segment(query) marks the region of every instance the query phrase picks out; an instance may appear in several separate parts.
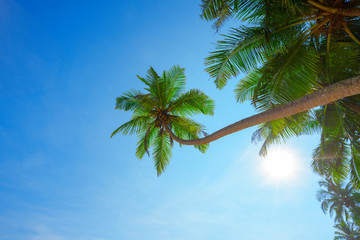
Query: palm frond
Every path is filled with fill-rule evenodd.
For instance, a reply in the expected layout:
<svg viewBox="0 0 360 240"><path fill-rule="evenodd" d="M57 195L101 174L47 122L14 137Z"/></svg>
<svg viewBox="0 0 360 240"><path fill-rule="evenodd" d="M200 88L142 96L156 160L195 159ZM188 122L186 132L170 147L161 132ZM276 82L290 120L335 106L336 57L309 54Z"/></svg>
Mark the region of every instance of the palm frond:
<svg viewBox="0 0 360 240"><path fill-rule="evenodd" d="M145 128L153 119L149 116L138 116L131 119L131 120L123 124L114 131L111 135L111 137L120 132L121 132L125 135L130 134L137 134Z"/></svg>
<svg viewBox="0 0 360 240"><path fill-rule="evenodd" d="M166 97L167 83L164 78L160 77L152 67L150 67L145 78L143 78L139 76L137 76L140 80L148 86L148 87L144 89L149 92L152 97L152 99L156 100L156 104L157 104L159 108L165 108L166 104Z"/></svg>
<svg viewBox="0 0 360 240"><path fill-rule="evenodd" d="M252 137L252 142L258 142L263 141L263 144L261 148L259 154L265 157L271 144L277 144L284 143L290 138L299 136L312 134L315 132L319 131L319 126L318 122L314 120L310 111L291 116L286 118L271 121L260 125L258 129L254 133Z"/></svg>
<svg viewBox="0 0 360 240"><path fill-rule="evenodd" d="M167 82L168 80L166 92L167 91L166 96L167 94L166 102L168 102L173 99L178 97L181 93L183 93L185 89L186 77L184 73L185 69L177 65L178 66L173 66L170 70L166 71L164 71L164 77L165 75Z"/></svg>
<svg viewBox="0 0 360 240"><path fill-rule="evenodd" d="M214 80L214 82L219 89L223 88L231 77L236 76L241 72L248 71L264 61L264 56L268 55L268 53L274 51L279 48L278 44L274 41L272 41L267 44L263 28L259 27L246 27L244 26L237 29L233 28L229 34L225 36L225 39L217 42L217 50L210 53L210 56L206 60L205 65L207 66L206 70Z"/></svg>
<svg viewBox="0 0 360 240"><path fill-rule="evenodd" d="M236 100L240 103L250 100L252 100L254 96L255 90L262 76L262 73L260 69L256 69L247 74L247 76L242 79L241 80L237 85L234 91Z"/></svg>
<svg viewBox="0 0 360 240"><path fill-rule="evenodd" d="M144 94L139 91L135 90L130 90L122 95L122 96L116 98L116 102L115 109L127 111L143 110L146 111L152 108L153 107L152 102L146 97L149 95Z"/></svg>
<svg viewBox="0 0 360 240"><path fill-rule="evenodd" d="M165 169L169 163L172 155L172 147L170 141L170 136L165 132L159 132L159 135L154 139L153 148L153 158L155 167L157 171L157 175L160 176L161 174Z"/></svg>
<svg viewBox="0 0 360 240"><path fill-rule="evenodd" d="M204 126L198 123L191 119L184 117L179 117L175 118L172 118L171 126L174 133L179 137L183 139L197 139L204 135ZM203 153L208 149L209 145L210 144L204 144L202 145L194 145L194 147Z"/></svg>
<svg viewBox="0 0 360 240"><path fill-rule="evenodd" d="M318 17L300 18L292 18L278 22L274 25L265 27L257 25L250 27L242 26L238 28L232 28L229 34L223 35L225 39L217 42L216 51L211 52L205 63L208 66L206 70L214 80L217 87L221 89L231 77L237 76L241 72L247 72L251 69L266 62L267 58L279 52L284 46L288 46L302 35L300 43L304 41L312 34L330 20L325 18L325 19L311 27L306 31L304 25L323 16Z"/></svg>
<svg viewBox="0 0 360 240"><path fill-rule="evenodd" d="M214 101L207 96L201 91L197 89L192 89L182 94L176 99L168 106L168 111L177 115L192 116L201 113L207 115L213 115L214 107Z"/></svg>
<svg viewBox="0 0 360 240"><path fill-rule="evenodd" d="M208 21L213 20L214 20L213 28L217 30L221 27L222 27L225 22L233 16L234 12L234 7L236 7L237 3L238 0L202 0L202 4L200 5L202 9L202 11L201 18L202 18Z"/></svg>
<svg viewBox="0 0 360 240"><path fill-rule="evenodd" d="M144 131L138 134L138 138L136 152L136 157L140 159L142 159L146 152L148 155L149 153L148 149L152 148L154 144L154 139L158 136L159 130L160 129L153 126L155 125L150 125L146 132Z"/></svg>

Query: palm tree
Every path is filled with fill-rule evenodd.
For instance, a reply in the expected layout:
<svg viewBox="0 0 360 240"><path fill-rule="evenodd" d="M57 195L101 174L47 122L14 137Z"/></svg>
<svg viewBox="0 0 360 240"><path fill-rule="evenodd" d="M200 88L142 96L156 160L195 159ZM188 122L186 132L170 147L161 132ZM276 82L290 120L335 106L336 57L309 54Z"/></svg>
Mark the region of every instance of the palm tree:
<svg viewBox="0 0 360 240"><path fill-rule="evenodd" d="M194 89L184 93L185 78L184 69L177 66L168 71L165 71L161 77L151 67L148 72L147 78L137 77L147 85L146 94L139 91L132 90L117 98L116 105L116 109L128 111L132 111L133 115L131 120L123 124L112 133L111 137L120 132L124 134L137 134L139 138L136 152L136 156L141 159L150 147L154 149L153 156L158 175L162 173L170 161L172 145L173 140L185 145L193 145L198 149L203 152L207 149L209 143L227 135L258 124L291 116L315 107L329 103L344 97L360 93L360 77L352 78L329 86L309 95L287 104L255 115L237 122L221 129L209 135L204 134L202 125L188 118L198 113L213 115L214 102L202 92ZM205 135L202 139L199 137Z"/></svg>
<svg viewBox="0 0 360 240"><path fill-rule="evenodd" d="M224 87L228 79L237 75L241 72L248 72L247 76L240 81L235 91L238 102L249 100L257 110L266 111L286 104L339 81L360 75L360 21L360 1L332 0L296 0L256 0L252 1L240 0L202 0L203 19L215 21L214 27L218 29L229 18L234 17L240 20L250 22L252 26L243 26L232 29L225 39L218 42L216 51L212 52L206 61L208 73L215 79L215 83L218 88ZM265 155L269 144L282 142L291 137L316 132L321 132L321 143L314 153L313 169L322 175L328 177L333 177L336 182L346 179L349 172L353 183L360 187L359 175L360 165L359 153L360 149L359 137L360 127L360 96L353 96L334 102L329 102L332 106L325 106L316 111L308 111L288 117L270 121L261 124L253 136L253 140L258 141L264 140L260 153Z"/></svg>
<svg viewBox="0 0 360 240"><path fill-rule="evenodd" d="M321 203L321 207L324 213L329 212L330 216L335 216L335 222L341 223L346 220L352 219L354 214L359 210L360 204L360 198L354 187L350 182L345 185L339 184L334 183L331 179L327 179L324 181L320 181L319 184L322 189L317 193L317 198Z"/></svg>
<svg viewBox="0 0 360 240"><path fill-rule="evenodd" d="M316 47L321 48L324 37L319 41L321 34L328 28L331 21L330 15L322 10L309 14L308 7L291 0L284 1L289 7L289 14L285 14L279 0L256 0L252 1L238 0L229 1L219 0L212 1L203 1L204 4L208 2L207 8L211 10L211 4L217 2L221 3L230 2L235 5L228 9L240 10L238 16L243 16L245 20L253 20L254 26L237 29L224 41L220 42L220 50L214 53L208 59L210 75L216 78L215 82L219 88L225 85L228 78L237 75L240 70L249 70L260 63L264 63L261 67L254 69L248 76L249 81L242 81L243 85L238 88L238 99L251 99L256 107L263 112L239 121L202 138L197 134L193 134L193 138L175 131L171 118L162 118L158 116L152 116L159 121L154 122L159 130L169 141L172 139L184 145L201 145L209 143L227 135L255 125L262 124L256 136L260 138L265 136L267 141L263 148L265 153L267 144L289 136L313 132L320 126L313 118L313 112L308 111L313 108L335 102L340 99L355 95L360 94L360 76L345 75L343 81L335 82L317 81L320 59ZM345 49L354 49L352 38L340 36L336 39L342 44L351 44ZM142 140L148 145L146 140L152 129L147 121L141 128L144 135ZM148 95L136 94L129 97L145 101ZM325 37L326 47L331 42L334 46L335 38ZM358 133L353 131L352 139L356 142ZM359 102L351 100L355 109ZM327 50L327 59L333 59ZM346 24L350 24L352 29L354 24L349 20ZM147 151L147 146L143 146L143 153ZM260 24L256 25L255 20L259 20ZM358 53L352 62L358 59ZM132 112L137 108L133 104ZM123 131L124 127L120 127L118 131ZM350 122L347 126L355 126ZM163 105L162 110L168 107ZM124 108L118 107L119 109L130 110ZM304 15L303 10L309 15ZM151 107L148 111L152 111Z"/></svg>
<svg viewBox="0 0 360 240"><path fill-rule="evenodd" d="M198 90L189 91L203 97L201 101L205 101L205 105L208 109L202 109L198 103L195 106L200 109L193 109L192 103L193 99L184 96L180 103L192 110L181 111L172 107L175 104L168 101L164 105L156 110L152 109L157 104L164 104L160 99L163 94L162 91L168 92L166 89L166 84L157 83L161 78L156 75L152 79L159 79L158 81L152 80L151 76L153 69L149 70L147 79L139 78L150 87L145 90L152 91L150 94L144 94L135 91L127 93L122 97L117 98L117 102L116 109L128 111L129 110L134 112L134 119L138 114L142 115L146 113L146 119L154 120L153 124L156 124L156 127L163 130L174 140L183 145L204 145L223 137L246 128L274 120L294 115L316 107L328 104L344 97L360 94L360 76L345 80L326 87L306 96L284 105L263 112L241 120L223 128L209 135L199 138L198 135L193 138L189 138L182 134L178 133L172 129L172 122L174 119L171 114L173 112L179 114L183 113L188 114L200 113L207 114L212 114L213 102L208 97ZM112 135L122 131L126 134L130 133L138 133L140 129L150 122L143 122L136 119L119 127ZM153 100L154 95L158 100ZM146 105L148 108L143 110Z"/></svg>
<svg viewBox="0 0 360 240"><path fill-rule="evenodd" d="M196 139L205 134L203 126L190 118L192 116L198 114L212 115L214 108L214 102L200 90L194 89L185 92L185 80L184 69L174 65L169 71L164 71L160 77L153 68L148 69L146 78L138 77L146 86L146 93L134 90L125 93L116 99L116 109L130 111L133 113L131 120L123 124L112 133L111 137L118 133L129 134L138 134L138 139L136 155L140 160L148 152L149 147L153 149L153 158L158 176L162 173L170 161L173 143L173 139L165 130L165 125L173 131L178 136L185 139ZM201 145L194 146L203 153L208 148L206 143Z"/></svg>
<svg viewBox="0 0 360 240"><path fill-rule="evenodd" d="M342 222L337 224L334 227L338 230L336 231L335 232L336 236L335 236L334 240L359 240L360 238L360 231L359 226L355 225L353 222L343 221Z"/></svg>

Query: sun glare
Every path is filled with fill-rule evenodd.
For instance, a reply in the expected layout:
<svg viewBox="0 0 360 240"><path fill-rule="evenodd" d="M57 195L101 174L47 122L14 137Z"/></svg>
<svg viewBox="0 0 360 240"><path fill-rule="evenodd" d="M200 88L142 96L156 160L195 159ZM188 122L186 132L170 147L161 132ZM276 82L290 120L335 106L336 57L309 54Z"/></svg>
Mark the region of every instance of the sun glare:
<svg viewBox="0 0 360 240"><path fill-rule="evenodd" d="M300 169L298 160L294 151L288 148L277 148L271 149L266 157L261 159L261 170L267 181L272 183L289 182L296 178Z"/></svg>

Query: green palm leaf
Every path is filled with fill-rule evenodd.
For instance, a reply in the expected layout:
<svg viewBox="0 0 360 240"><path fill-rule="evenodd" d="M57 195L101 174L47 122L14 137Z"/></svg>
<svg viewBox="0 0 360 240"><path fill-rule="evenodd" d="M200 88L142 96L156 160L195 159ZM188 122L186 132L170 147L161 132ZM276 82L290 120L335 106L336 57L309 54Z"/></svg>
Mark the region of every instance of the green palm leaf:
<svg viewBox="0 0 360 240"><path fill-rule="evenodd" d="M135 117L129 121L123 124L114 131L111 135L111 137L120 132L121 132L125 135L130 134L137 134L145 128L149 124L152 119L150 116L137 116Z"/></svg>
<svg viewBox="0 0 360 240"><path fill-rule="evenodd" d="M158 176L164 171L166 167L169 163L171 158L172 152L171 153L172 147L170 141L170 136L164 131L159 131L158 136L154 139L153 148L154 148L153 155L154 164L157 171Z"/></svg>
<svg viewBox="0 0 360 240"><path fill-rule="evenodd" d="M184 92L185 88L186 78L184 73L185 69L178 66L174 66L168 71L164 71L163 78L165 78L167 82L167 94L166 102L168 102L173 99L178 97L178 96Z"/></svg>
<svg viewBox="0 0 360 240"><path fill-rule="evenodd" d="M150 124L150 125L146 131L143 131L138 134L138 139L136 151L136 156L140 159L142 159L146 152L149 156L150 155L148 149L152 147L154 139L158 134L159 129L155 127L155 124Z"/></svg>
<svg viewBox="0 0 360 240"><path fill-rule="evenodd" d="M171 127L171 128L176 135L177 136L183 139L197 139L206 133L204 131L204 126L196 122L191 119L183 117L175 117L177 118L172 118ZM194 145L194 147L204 153L206 151L209 146L209 144L203 144L201 145Z"/></svg>
<svg viewBox="0 0 360 240"><path fill-rule="evenodd" d="M187 116L192 116L201 113L207 115L213 115L214 105L214 101L207 96L201 91L197 89L192 89L187 92L182 94L171 103L168 107L168 111L172 113Z"/></svg>
<svg viewBox="0 0 360 240"><path fill-rule="evenodd" d="M319 131L319 125L317 121L315 121L311 115L311 112L306 112L291 116L286 118L270 121L260 125L258 129L254 133L252 137L252 142L258 142L263 141L259 154L266 157L269 148L272 144L276 144L285 143L289 139L296 136L307 135L312 134Z"/></svg>

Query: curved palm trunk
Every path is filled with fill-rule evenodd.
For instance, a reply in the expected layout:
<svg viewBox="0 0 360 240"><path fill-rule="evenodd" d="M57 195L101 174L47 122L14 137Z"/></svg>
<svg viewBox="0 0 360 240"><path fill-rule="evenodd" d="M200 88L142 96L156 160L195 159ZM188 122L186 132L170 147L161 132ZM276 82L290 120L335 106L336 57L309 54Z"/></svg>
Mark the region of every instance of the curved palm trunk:
<svg viewBox="0 0 360 240"><path fill-rule="evenodd" d="M340 15L341 14L344 16L356 17L360 16L360 8L344 8L346 9L341 9L340 11Z"/></svg>
<svg viewBox="0 0 360 240"><path fill-rule="evenodd" d="M225 136L244 129L250 127L266 122L286 117L309 110L315 107L325 105L348 96L360 94L360 75L331 85L326 87L311 94L305 96L287 104L263 112L241 120L223 128L203 138L197 139L185 140L178 137L172 132L166 124L164 124L165 129L174 140L181 144L188 145L200 145L209 143Z"/></svg>

